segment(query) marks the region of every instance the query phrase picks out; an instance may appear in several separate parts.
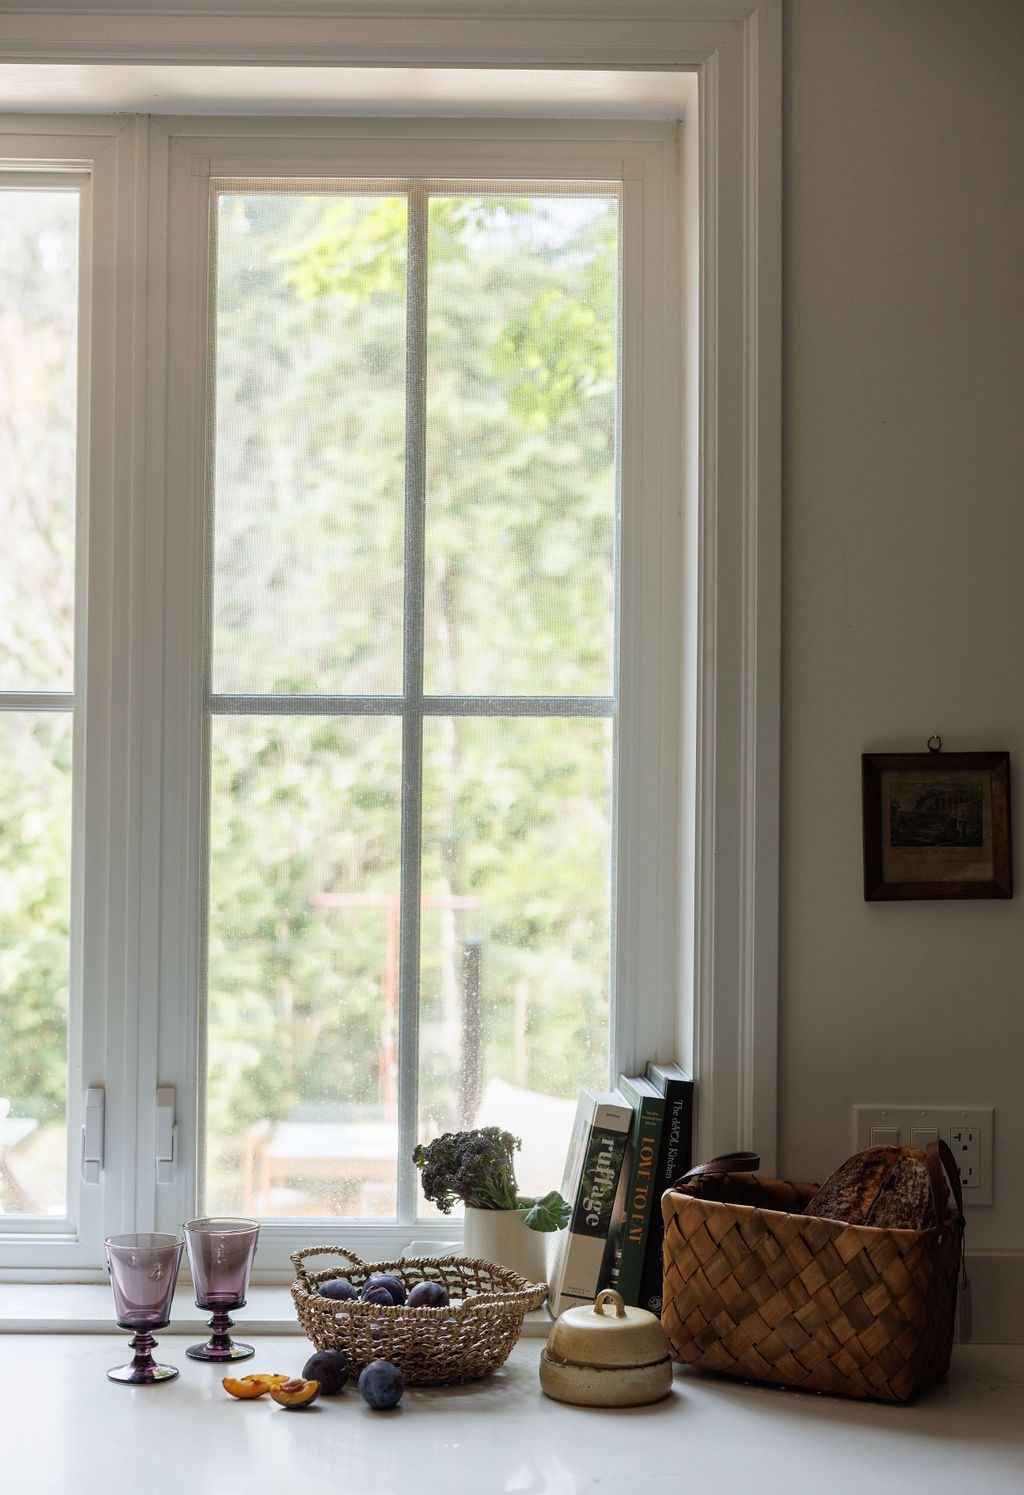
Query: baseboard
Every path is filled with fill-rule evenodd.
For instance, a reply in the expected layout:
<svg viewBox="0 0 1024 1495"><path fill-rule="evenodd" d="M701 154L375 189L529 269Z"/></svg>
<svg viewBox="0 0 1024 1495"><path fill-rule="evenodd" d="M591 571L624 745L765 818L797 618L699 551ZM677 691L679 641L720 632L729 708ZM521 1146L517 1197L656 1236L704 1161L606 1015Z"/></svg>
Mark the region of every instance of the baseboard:
<svg viewBox="0 0 1024 1495"><path fill-rule="evenodd" d="M967 1254L967 1269L971 1284L973 1328L972 1342L982 1344L1024 1344L1024 1251L994 1251Z"/></svg>

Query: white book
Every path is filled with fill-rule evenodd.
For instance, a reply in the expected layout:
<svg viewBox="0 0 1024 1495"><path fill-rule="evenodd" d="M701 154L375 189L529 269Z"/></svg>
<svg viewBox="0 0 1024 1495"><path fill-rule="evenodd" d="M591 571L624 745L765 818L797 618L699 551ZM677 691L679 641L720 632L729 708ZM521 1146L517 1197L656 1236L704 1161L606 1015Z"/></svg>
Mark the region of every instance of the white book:
<svg viewBox="0 0 1024 1495"><path fill-rule="evenodd" d="M558 1233L553 1244L549 1274L549 1307L556 1317L573 1305L592 1303L599 1289L605 1285L611 1260L611 1227L616 1196L634 1112L619 1092L581 1091L562 1184L562 1194L573 1211L569 1225Z"/></svg>

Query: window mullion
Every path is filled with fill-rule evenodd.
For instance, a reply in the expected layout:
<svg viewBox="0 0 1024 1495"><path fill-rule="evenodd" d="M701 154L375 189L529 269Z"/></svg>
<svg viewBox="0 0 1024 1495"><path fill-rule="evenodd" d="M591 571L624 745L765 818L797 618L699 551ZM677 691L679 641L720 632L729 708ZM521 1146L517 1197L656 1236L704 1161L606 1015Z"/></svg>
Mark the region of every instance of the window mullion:
<svg viewBox="0 0 1024 1495"><path fill-rule="evenodd" d="M77 703L75 694L71 692L2 692L0 696L0 712L10 711L57 712L73 711Z"/></svg>
<svg viewBox="0 0 1024 1495"><path fill-rule="evenodd" d="M416 1217L417 1186L412 1157L418 1127L420 927L421 919L421 872L425 518L428 192L421 184L412 188L408 196L404 589L403 673L404 691L401 810L401 908L399 950L399 1009L398 1074L399 1138L397 1201L399 1222L412 1224Z"/></svg>

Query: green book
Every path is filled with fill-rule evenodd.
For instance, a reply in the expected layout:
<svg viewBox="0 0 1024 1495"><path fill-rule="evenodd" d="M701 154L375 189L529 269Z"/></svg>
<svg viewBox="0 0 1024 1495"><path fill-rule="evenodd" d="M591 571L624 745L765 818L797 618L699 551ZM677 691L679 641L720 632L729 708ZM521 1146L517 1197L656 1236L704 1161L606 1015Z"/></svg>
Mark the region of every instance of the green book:
<svg viewBox="0 0 1024 1495"><path fill-rule="evenodd" d="M656 1186L656 1171L666 1103L665 1098L647 1078L620 1076L617 1088L633 1109L633 1120L630 1133L629 1166L622 1208L623 1212L617 1243L617 1288L626 1303L633 1306L639 1305L647 1241L653 1212L660 1202L660 1194Z"/></svg>

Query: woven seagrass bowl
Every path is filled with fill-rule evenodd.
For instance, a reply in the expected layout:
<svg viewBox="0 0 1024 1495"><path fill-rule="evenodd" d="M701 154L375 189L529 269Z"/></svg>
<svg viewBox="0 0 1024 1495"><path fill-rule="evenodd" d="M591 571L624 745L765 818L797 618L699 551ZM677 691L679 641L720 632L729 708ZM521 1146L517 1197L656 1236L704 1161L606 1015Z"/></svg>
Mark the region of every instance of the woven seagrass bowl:
<svg viewBox="0 0 1024 1495"><path fill-rule="evenodd" d="M342 1350L354 1374L375 1359L386 1359L399 1367L408 1385L451 1384L479 1379L502 1365L518 1340L526 1312L541 1306L547 1293L546 1284L531 1283L505 1268L476 1259L462 1257L416 1258L367 1263L351 1252L332 1247L314 1247L292 1254L297 1274L291 1290L301 1328L318 1350ZM388 1272L398 1277L408 1289L424 1279L441 1283L449 1293L450 1305L443 1308L412 1308L327 1299L318 1293L319 1284L344 1276L359 1291L373 1272ZM306 1271L305 1260L317 1256L333 1256L336 1263L325 1270Z"/></svg>

